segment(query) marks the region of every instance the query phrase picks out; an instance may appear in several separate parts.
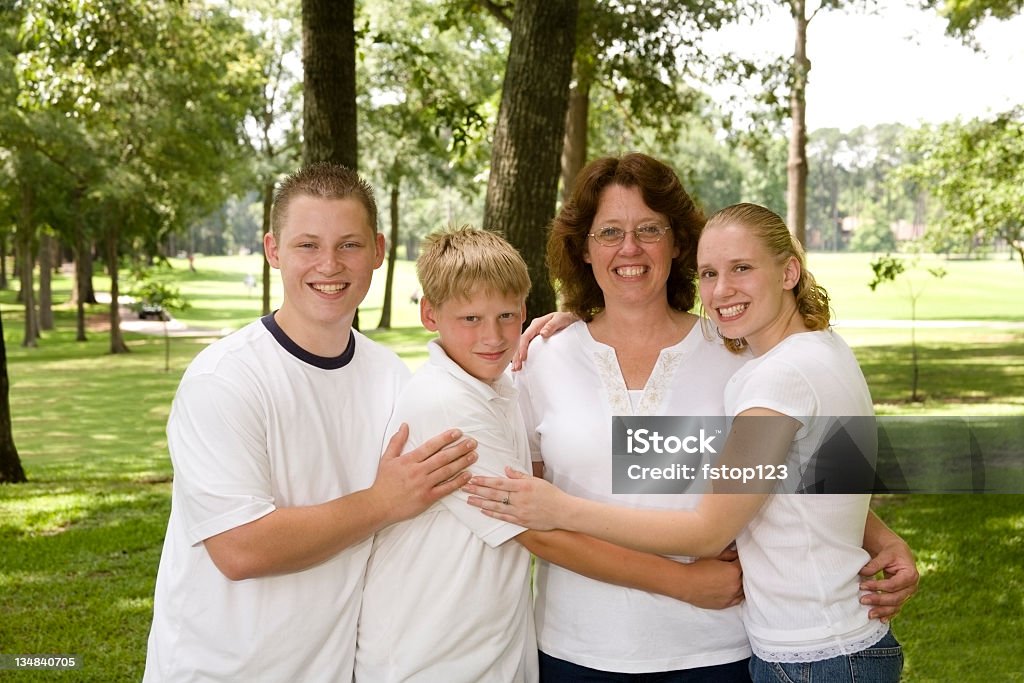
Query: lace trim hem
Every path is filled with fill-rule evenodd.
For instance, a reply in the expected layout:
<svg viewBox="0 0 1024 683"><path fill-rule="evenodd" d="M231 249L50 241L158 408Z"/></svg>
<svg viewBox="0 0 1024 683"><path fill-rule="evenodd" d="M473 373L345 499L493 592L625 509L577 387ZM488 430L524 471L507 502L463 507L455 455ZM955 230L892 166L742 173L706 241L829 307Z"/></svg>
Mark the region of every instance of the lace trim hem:
<svg viewBox="0 0 1024 683"><path fill-rule="evenodd" d="M879 623L878 628L869 634L850 642L805 650L788 649L780 650L767 649L751 641L751 648L754 654L761 659L769 662L792 663L805 663L825 660L857 653L878 643L889 631L889 625Z"/></svg>

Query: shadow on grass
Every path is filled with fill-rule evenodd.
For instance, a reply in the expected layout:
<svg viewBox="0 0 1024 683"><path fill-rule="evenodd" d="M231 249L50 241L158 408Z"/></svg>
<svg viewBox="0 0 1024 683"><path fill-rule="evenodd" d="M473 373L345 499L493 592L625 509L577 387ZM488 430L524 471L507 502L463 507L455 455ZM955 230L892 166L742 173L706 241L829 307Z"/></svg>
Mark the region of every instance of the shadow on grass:
<svg viewBox="0 0 1024 683"><path fill-rule="evenodd" d="M108 681L139 680L143 671L155 576L169 508L168 485L94 486L69 481L67 492L50 492L40 486L17 487L29 494L3 503L9 510L13 507L20 522L0 524L0 629L4 651L11 653L51 653L74 654L82 658L82 668L73 674L75 681ZM54 681L53 672L19 672L18 681Z"/></svg>
<svg viewBox="0 0 1024 683"><path fill-rule="evenodd" d="M932 401L960 403L994 402L1024 405L1024 333L1003 334L1001 340L972 343L918 343L919 391ZM855 351L876 403L897 403L910 401L913 363L909 346L902 345L895 348L891 346L857 346Z"/></svg>
<svg viewBox="0 0 1024 683"><path fill-rule="evenodd" d="M917 555L917 564L922 576L918 594L909 601L893 625L897 637L911 636L905 641L907 661L904 681L1022 681L1024 657L1018 638L1007 635L1024 631L1024 495L922 495L876 496L875 507L880 516L904 537Z"/></svg>

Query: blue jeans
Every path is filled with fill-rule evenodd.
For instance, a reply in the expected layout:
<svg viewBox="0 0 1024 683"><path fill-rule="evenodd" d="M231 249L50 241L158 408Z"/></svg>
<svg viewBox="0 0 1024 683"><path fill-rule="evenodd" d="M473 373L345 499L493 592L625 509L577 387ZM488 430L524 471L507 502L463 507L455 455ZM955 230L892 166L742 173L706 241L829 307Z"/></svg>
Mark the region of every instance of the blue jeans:
<svg viewBox="0 0 1024 683"><path fill-rule="evenodd" d="M648 673L626 673L608 672L585 667L539 652L540 683L750 683L747 659L720 665L664 672Z"/></svg>
<svg viewBox="0 0 1024 683"><path fill-rule="evenodd" d="M894 683L900 680L904 659L901 646L890 631L875 645L856 653L819 661L803 663L768 662L753 656L750 661L750 675L755 683Z"/></svg>

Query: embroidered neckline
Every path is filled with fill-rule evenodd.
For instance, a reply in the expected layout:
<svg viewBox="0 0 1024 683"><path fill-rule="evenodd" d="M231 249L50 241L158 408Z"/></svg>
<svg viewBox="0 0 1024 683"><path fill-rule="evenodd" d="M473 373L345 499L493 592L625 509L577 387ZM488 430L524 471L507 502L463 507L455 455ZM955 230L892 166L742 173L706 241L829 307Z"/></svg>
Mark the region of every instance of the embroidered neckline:
<svg viewBox="0 0 1024 683"><path fill-rule="evenodd" d="M643 390L643 394L635 413L613 348L606 347L593 350L594 361L613 415L656 415L668 392L669 385L685 354L679 351L662 350Z"/></svg>

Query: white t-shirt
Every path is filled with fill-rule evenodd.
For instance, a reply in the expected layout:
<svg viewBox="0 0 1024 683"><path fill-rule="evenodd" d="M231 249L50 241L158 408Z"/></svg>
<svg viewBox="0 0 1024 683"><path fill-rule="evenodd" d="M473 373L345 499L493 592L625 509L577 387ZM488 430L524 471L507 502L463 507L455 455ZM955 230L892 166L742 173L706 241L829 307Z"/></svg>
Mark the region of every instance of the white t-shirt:
<svg viewBox="0 0 1024 683"><path fill-rule="evenodd" d="M869 607L860 604L859 571L870 557L861 547L870 495L773 494L736 540L744 572L744 620L754 653L764 660L790 662L815 661L860 651L880 640L888 629L887 625L867 618ZM759 406L796 418L801 424L785 464L793 471L802 471L839 417L874 415L870 392L854 355L842 338L828 330L790 335L764 355L748 362L729 382L725 395L726 409L731 416ZM867 434L853 433L868 442L858 444L866 453L873 449L874 430Z"/></svg>
<svg viewBox="0 0 1024 683"><path fill-rule="evenodd" d="M698 323L680 343L663 350L634 411L613 349L593 339L585 323L577 322L562 333L532 342L528 360L517 380L533 457L544 462L546 478L568 493L589 499L641 508L692 509L701 497L694 494L612 495L612 415L710 416L724 415L722 397L726 381L747 358L729 353L720 342L705 339ZM671 598L596 581L539 559L536 570L536 619L540 649L548 655L599 670L629 673L655 672L715 665L741 660L751 655L737 608L705 610Z"/></svg>
<svg viewBox="0 0 1024 683"><path fill-rule="evenodd" d="M369 487L374 480L388 420L408 370L396 355L353 330L347 352L336 358L322 358L301 350L268 316L203 349L186 371L173 403L167 431L174 475L171 512L157 579L145 681L337 681L351 678L360 595L371 542L370 538L305 571L232 582L215 567L203 540L267 515L278 508L322 503Z"/></svg>
<svg viewBox="0 0 1024 683"><path fill-rule="evenodd" d="M529 583L529 552L513 540L524 528L487 517L466 503L467 494L459 491L439 501L418 516L384 529L375 536L366 576L356 655L355 680L359 683L437 682L492 683L532 682L537 680L537 656ZM408 447L414 447L447 428L458 428L478 442L478 461L472 466L473 473L504 477L505 465L529 472L530 460L527 439L517 401L517 392L507 375L490 385L472 377L447 356L437 341L429 342L429 361L418 371L399 397L389 432L405 421L410 429Z"/></svg>

